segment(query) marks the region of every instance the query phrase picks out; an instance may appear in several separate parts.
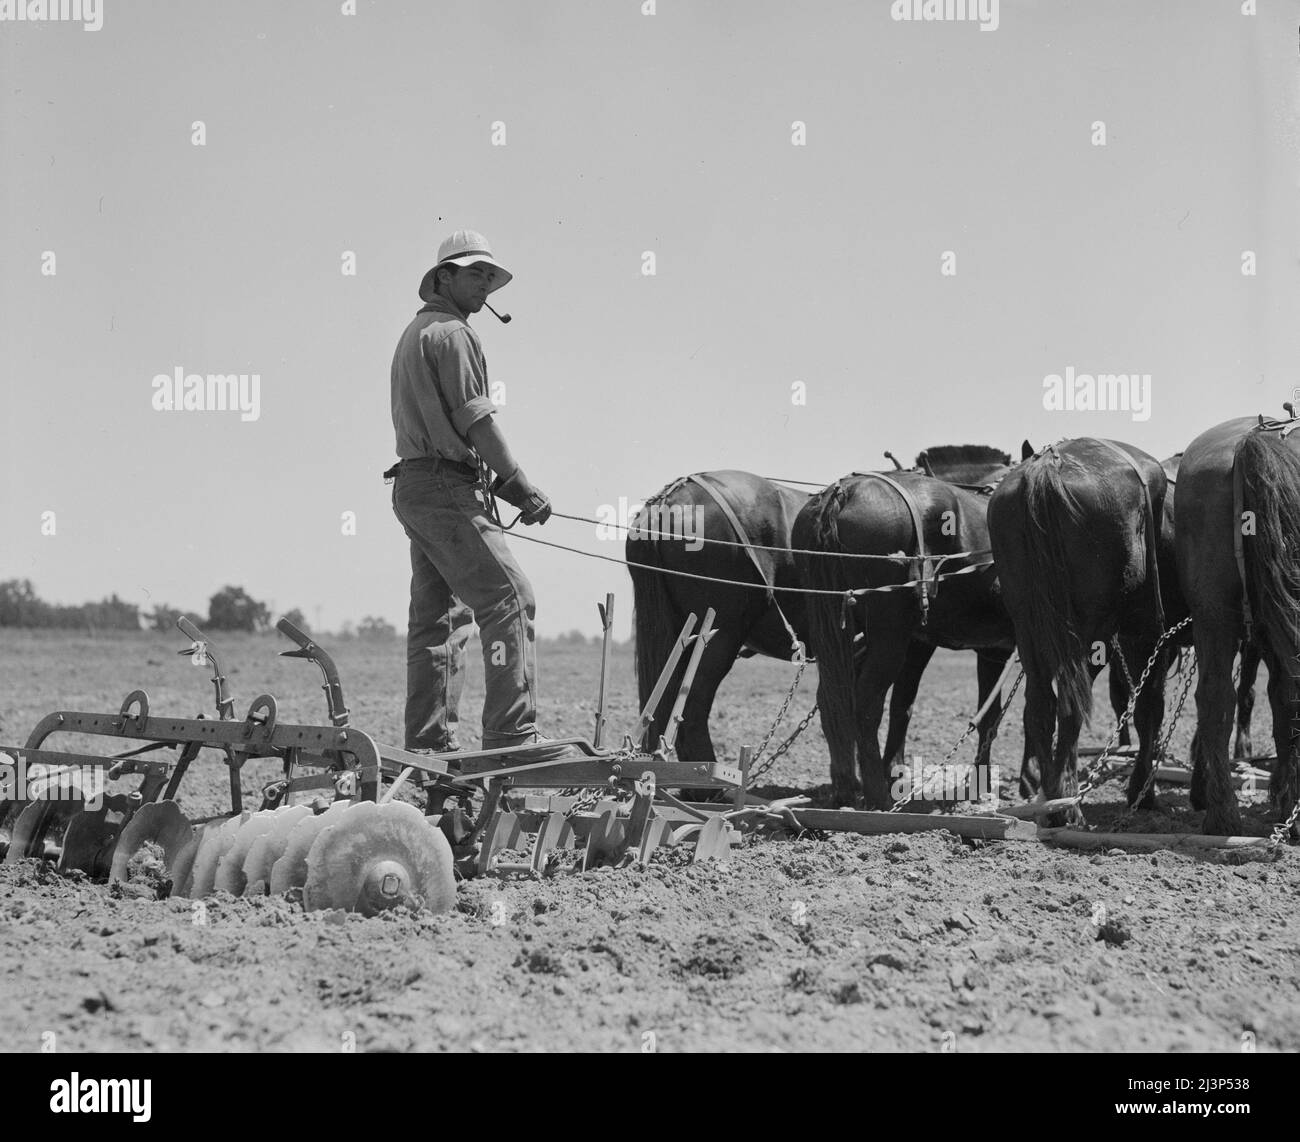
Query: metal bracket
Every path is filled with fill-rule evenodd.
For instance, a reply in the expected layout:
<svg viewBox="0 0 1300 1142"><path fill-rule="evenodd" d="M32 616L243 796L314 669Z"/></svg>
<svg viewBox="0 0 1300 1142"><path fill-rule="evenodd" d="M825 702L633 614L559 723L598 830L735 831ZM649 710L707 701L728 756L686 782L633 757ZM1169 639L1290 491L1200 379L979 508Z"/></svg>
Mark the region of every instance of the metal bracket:
<svg viewBox="0 0 1300 1142"><path fill-rule="evenodd" d="M187 618L181 615L176 624L179 630L189 638L193 644L190 649L179 651L179 655L190 655L192 660L197 651L203 655L201 664L206 663L210 667L212 674L211 680L214 686L215 704L220 719L225 720L234 719L234 702L227 688L227 680L208 638Z"/></svg>
<svg viewBox="0 0 1300 1142"><path fill-rule="evenodd" d="M332 657L305 633L286 618L280 618L275 628L298 645L298 650L281 652L282 657L302 658L315 663L320 669L325 680L322 688L326 695L328 715L333 726L343 727L349 724L350 713L345 703L340 676Z"/></svg>

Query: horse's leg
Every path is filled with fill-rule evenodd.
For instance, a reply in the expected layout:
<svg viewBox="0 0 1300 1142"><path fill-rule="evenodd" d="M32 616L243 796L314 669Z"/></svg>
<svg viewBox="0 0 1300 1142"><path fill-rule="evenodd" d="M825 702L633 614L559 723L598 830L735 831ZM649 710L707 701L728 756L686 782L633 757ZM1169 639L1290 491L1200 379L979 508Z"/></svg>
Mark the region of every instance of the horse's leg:
<svg viewBox="0 0 1300 1142"><path fill-rule="evenodd" d="M1138 754L1128 785L1126 800L1131 807L1146 785L1153 765L1157 765L1160 759L1155 754L1165 710L1165 690L1167 674L1172 658L1172 651L1167 644L1161 650L1158 658L1137 698L1134 714L1134 726L1138 740ZM1148 811L1157 807L1153 782L1137 807ZM1135 645L1139 661L1145 664L1154 648L1154 641Z"/></svg>
<svg viewBox="0 0 1300 1142"><path fill-rule="evenodd" d="M1122 667L1116 658L1112 658L1109 666L1108 685L1109 699L1118 724L1130 696L1130 689L1124 676ZM1118 743L1121 747L1131 746L1131 738L1129 728L1126 724L1120 731Z"/></svg>
<svg viewBox="0 0 1300 1142"><path fill-rule="evenodd" d="M879 730L883 715L886 693L896 680L906 656L911 633L905 631L895 633L877 628L873 633L871 643L856 673L857 749L864 804L866 809L889 809L892 805L891 784L880 748Z"/></svg>
<svg viewBox="0 0 1300 1142"><path fill-rule="evenodd" d="M1189 789L1189 801L1191 808L1195 811L1204 811L1207 805L1205 787L1205 767L1202 760L1202 753L1199 742L1200 733L1199 724L1194 732L1191 745L1192 767L1192 774Z"/></svg>
<svg viewBox="0 0 1300 1142"><path fill-rule="evenodd" d="M988 790L997 796L999 791L993 779L993 771L991 765L991 752L1002 710L1002 702L1000 694L981 719L978 728L978 741L975 760L976 789ZM977 651L978 704L982 707L992 693L1012 652L998 649Z"/></svg>
<svg viewBox="0 0 1300 1142"><path fill-rule="evenodd" d="M1037 795L1041 787L1041 769L1026 737L1024 742L1021 767L1018 785L1018 790L1022 799L1029 800Z"/></svg>
<svg viewBox="0 0 1300 1142"><path fill-rule="evenodd" d="M1025 757L1022 763L1020 786L1022 796L1029 799L1041 791L1045 797L1057 796L1047 791L1048 772L1053 769L1052 758L1053 729L1056 719L1056 698L1049 679L1038 664L1029 662L1028 658L1022 654L1022 662L1025 666L1025 706L1024 717ZM1052 779L1057 782L1059 786L1059 773ZM1027 773L1026 769L1031 766L1032 770Z"/></svg>
<svg viewBox="0 0 1300 1142"><path fill-rule="evenodd" d="M1202 769L1200 787L1206 808L1205 833L1235 835L1241 832L1241 820L1229 772L1228 749L1233 726L1234 698L1232 687L1232 666L1237 650L1236 633L1231 622L1198 615L1194 628L1198 671L1196 694L1197 728L1193 743L1194 767Z"/></svg>
<svg viewBox="0 0 1300 1142"><path fill-rule="evenodd" d="M709 725L711 710L718 688L735 663L743 643L743 635L734 631L715 627L715 633L706 646L683 709L683 719L675 745L678 756L683 761L709 763L717 761ZM675 690L665 703L670 713Z"/></svg>
<svg viewBox="0 0 1300 1142"><path fill-rule="evenodd" d="M933 645L914 640L909 643L901 671L893 685L890 696L889 717L884 754L884 763L887 770L892 771L896 765L906 765L905 744L915 699L921 679L935 651Z"/></svg>
<svg viewBox="0 0 1300 1142"><path fill-rule="evenodd" d="M709 726L711 710L718 688L735 663L743 643L743 633L736 632L732 630L715 627L716 632L706 646L683 708L683 718L675 744L677 756L681 761L712 764L717 760ZM715 795L716 790L685 789L688 799L703 800ZM671 712L672 697L665 702Z"/></svg>
<svg viewBox="0 0 1300 1142"><path fill-rule="evenodd" d="M1084 720L1082 711L1070 709L1065 702L1058 701L1056 722L1057 740L1050 768L1045 768L1043 789L1046 800L1075 796L1078 790L1077 755L1078 741ZM1078 823L1083 816L1076 805L1064 811L1048 815L1047 826L1054 826Z"/></svg>
<svg viewBox="0 0 1300 1142"><path fill-rule="evenodd" d="M1296 679L1271 650L1264 650L1264 656L1268 669L1267 694L1271 708L1276 759L1270 784L1270 800L1280 807L1283 821L1289 815L1300 791L1300 768L1297 764L1297 740L1295 723ZM1300 820L1291 829L1291 837L1300 837Z"/></svg>
<svg viewBox="0 0 1300 1142"><path fill-rule="evenodd" d="M1253 755L1253 745L1251 737L1251 726L1255 701L1254 690L1262 653L1253 642L1243 643L1241 650L1241 669L1236 699L1237 703L1237 714L1233 753L1234 759L1250 759Z"/></svg>

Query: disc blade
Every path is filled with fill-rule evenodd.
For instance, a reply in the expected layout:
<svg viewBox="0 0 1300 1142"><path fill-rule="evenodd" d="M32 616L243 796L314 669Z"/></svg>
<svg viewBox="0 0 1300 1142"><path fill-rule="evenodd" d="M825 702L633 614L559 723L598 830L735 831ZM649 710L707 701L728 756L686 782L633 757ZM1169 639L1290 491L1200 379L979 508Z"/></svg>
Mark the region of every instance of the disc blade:
<svg viewBox="0 0 1300 1142"><path fill-rule="evenodd" d="M195 831L174 800L143 804L120 831L113 854L109 875L109 882L130 880L131 862L148 842L159 846L168 877L173 881L173 895L177 887L176 866L179 855L194 840Z"/></svg>
<svg viewBox="0 0 1300 1142"><path fill-rule="evenodd" d="M62 849L56 868L61 873L78 870L97 878L105 874L111 859L112 851L123 825L122 814L110 812L106 805L97 810L77 813L69 823L63 837Z"/></svg>
<svg viewBox="0 0 1300 1142"><path fill-rule="evenodd" d="M312 815L311 808L307 804L292 806L284 806L275 810L272 826L253 841L244 863L245 896L264 895L269 891L271 872L275 863L284 852L291 832L298 822Z"/></svg>
<svg viewBox="0 0 1300 1142"><path fill-rule="evenodd" d="M217 828L207 830L196 853L188 895L193 899L204 899L214 890L215 878L220 861L234 842L235 835L252 813L245 812L228 819Z"/></svg>
<svg viewBox="0 0 1300 1142"><path fill-rule="evenodd" d="M238 829L230 846L220 860L214 879L214 890L226 891L234 895L243 895L246 883L243 867L250 848L256 839L266 833L274 824L275 810L261 810L256 812Z"/></svg>
<svg viewBox="0 0 1300 1142"><path fill-rule="evenodd" d="M270 893L280 894L305 885L307 877L307 857L318 833L330 825L351 805L351 801L338 801L331 804L324 813L299 820L291 830L283 853L271 868Z"/></svg>
<svg viewBox="0 0 1300 1142"><path fill-rule="evenodd" d="M172 897L188 897L192 887L192 874L196 856L205 835L212 823L195 826L191 839L183 845L168 868L168 872L173 882Z"/></svg>
<svg viewBox="0 0 1300 1142"><path fill-rule="evenodd" d="M73 817L85 810L85 804L78 775L65 770L57 770L29 782L32 792L40 794L25 804L15 821L4 863L14 863L27 857L57 860L62 848L63 836ZM46 844L47 833L50 838L50 852Z"/></svg>
<svg viewBox="0 0 1300 1142"><path fill-rule="evenodd" d="M444 834L427 823L420 811L410 804L396 801L386 803L358 802L318 834L308 855L308 875L304 890L304 907L309 911L336 907L370 916L387 909L401 906L441 913L452 909L456 895L451 847Z"/></svg>
<svg viewBox="0 0 1300 1142"><path fill-rule="evenodd" d="M9 850L14 828L18 818L28 802L24 800L11 800L0 801L0 859L4 858Z"/></svg>

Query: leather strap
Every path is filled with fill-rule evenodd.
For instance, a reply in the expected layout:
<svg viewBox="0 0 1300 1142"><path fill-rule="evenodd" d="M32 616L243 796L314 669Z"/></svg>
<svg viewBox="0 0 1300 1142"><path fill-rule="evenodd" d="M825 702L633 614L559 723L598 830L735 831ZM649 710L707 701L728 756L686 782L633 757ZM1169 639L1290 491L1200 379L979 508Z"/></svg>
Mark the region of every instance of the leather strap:
<svg viewBox="0 0 1300 1142"><path fill-rule="evenodd" d="M922 515L914 498L906 488L888 475L876 472L853 472L853 476L880 480L895 490L909 511L915 532L917 546L916 557L912 562L911 577L918 580L917 592L921 613L921 624L927 626L931 585L937 595L938 580L935 576L935 563L928 554L926 550Z"/></svg>
<svg viewBox="0 0 1300 1142"><path fill-rule="evenodd" d="M803 661L806 656L806 650L780 605L772 584L757 557L749 537L735 512L718 487L703 479L701 474L691 474L684 479L695 484L707 492L717 505L735 533L738 541L742 543L761 580L767 588L766 594L769 604L775 608L790 638L795 661Z"/></svg>
<svg viewBox="0 0 1300 1142"><path fill-rule="evenodd" d="M1165 632L1166 626L1158 563L1158 531L1156 527L1149 485L1140 465L1132 455L1109 440L1094 438L1128 463L1136 474L1143 492L1144 506L1144 524L1148 574L1154 590L1157 622L1161 633Z"/></svg>
<svg viewBox="0 0 1300 1142"><path fill-rule="evenodd" d="M1245 558L1242 527L1244 510L1244 482L1238 456L1243 443L1250 433L1246 433L1238 442L1233 454L1232 473L1233 516L1232 524L1234 556L1242 590L1242 608L1246 643L1252 640L1253 617Z"/></svg>

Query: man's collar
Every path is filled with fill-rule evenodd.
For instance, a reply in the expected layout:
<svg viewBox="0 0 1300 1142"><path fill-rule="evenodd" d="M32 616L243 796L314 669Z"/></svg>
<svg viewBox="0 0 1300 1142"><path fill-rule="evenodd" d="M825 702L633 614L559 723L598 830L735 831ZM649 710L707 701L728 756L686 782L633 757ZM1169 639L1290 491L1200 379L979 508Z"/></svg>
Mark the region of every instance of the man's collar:
<svg viewBox="0 0 1300 1142"><path fill-rule="evenodd" d="M458 318L468 323L468 316L462 312L449 300L439 294L425 303L419 311L420 313L431 312L444 313Z"/></svg>

